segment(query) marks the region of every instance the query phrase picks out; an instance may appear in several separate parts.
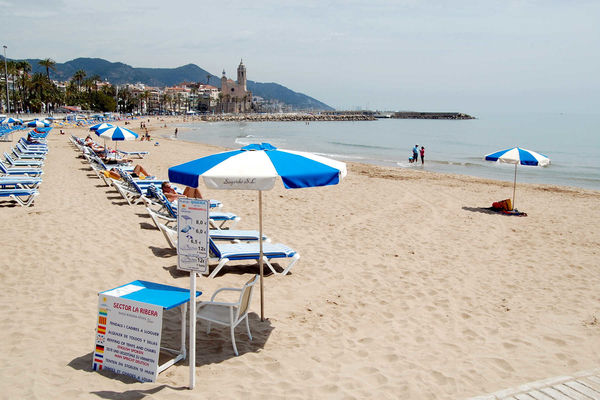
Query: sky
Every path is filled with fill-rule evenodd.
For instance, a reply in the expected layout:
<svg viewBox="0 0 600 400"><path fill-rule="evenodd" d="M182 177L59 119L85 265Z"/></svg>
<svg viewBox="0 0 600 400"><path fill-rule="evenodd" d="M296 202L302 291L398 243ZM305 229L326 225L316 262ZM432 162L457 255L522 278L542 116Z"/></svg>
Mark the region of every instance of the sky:
<svg viewBox="0 0 600 400"><path fill-rule="evenodd" d="M243 59L249 79L259 82L275 82L315 98L337 109L356 109L479 112L503 112L600 113L600 0L453 0L285 1L257 0L251 1L141 0L0 0L3 17L0 23L0 44L7 45L7 58L51 58L59 63L80 57L96 57L137 67L175 67L192 63L218 76L224 71L235 80L237 64Z"/></svg>

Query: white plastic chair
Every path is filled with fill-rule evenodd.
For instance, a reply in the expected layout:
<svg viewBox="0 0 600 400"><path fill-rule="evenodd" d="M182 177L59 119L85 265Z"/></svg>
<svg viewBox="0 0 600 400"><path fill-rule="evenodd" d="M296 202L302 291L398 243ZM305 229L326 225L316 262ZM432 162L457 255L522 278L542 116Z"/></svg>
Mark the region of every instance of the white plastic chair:
<svg viewBox="0 0 600 400"><path fill-rule="evenodd" d="M216 291L211 298L211 301L201 302L197 303L197 318L208 321L207 333L210 333L211 323L216 323L230 327L231 338L234 352L237 357L239 354L236 346L234 330L236 326L244 320L246 323L247 333L250 340L252 340L248 319L248 313L254 287L260 275L256 275L246 283L241 289L233 288L221 288ZM218 302L214 301L216 295L223 291L236 291L241 293L239 299L236 303Z"/></svg>

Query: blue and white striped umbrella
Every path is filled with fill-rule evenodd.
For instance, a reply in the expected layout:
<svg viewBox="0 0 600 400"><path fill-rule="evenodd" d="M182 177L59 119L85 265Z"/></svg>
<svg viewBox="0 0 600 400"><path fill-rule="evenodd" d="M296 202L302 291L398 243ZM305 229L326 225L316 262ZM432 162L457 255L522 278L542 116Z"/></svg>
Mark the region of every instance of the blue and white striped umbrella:
<svg viewBox="0 0 600 400"><path fill-rule="evenodd" d="M490 161L496 161L504 163L525 165L532 166L547 166L551 163L548 157L539 153L529 150L516 147L508 149L489 154L485 156L485 160Z"/></svg>
<svg viewBox="0 0 600 400"><path fill-rule="evenodd" d="M104 123L100 123L95 125L94 125L89 128L90 130L95 132L98 136L99 135L101 134L97 131L103 131L101 130L107 129L114 126L112 124Z"/></svg>
<svg viewBox="0 0 600 400"><path fill-rule="evenodd" d="M40 127L49 127L50 125L51 124L47 121L35 120L27 123L27 127L35 127L33 128Z"/></svg>
<svg viewBox="0 0 600 400"><path fill-rule="evenodd" d="M339 183L346 174L346 167L345 163L309 153L278 149L268 143L247 145L239 150L229 151L208 156L169 168L169 178L171 182L179 183L192 187L198 187L199 178L202 177L207 187L216 189L271 190L279 177L286 189L334 185Z"/></svg>
<svg viewBox="0 0 600 400"><path fill-rule="evenodd" d="M0 121L0 124L4 125L5 124L10 124L19 123L19 120L8 117L9 118L5 118Z"/></svg>
<svg viewBox="0 0 600 400"><path fill-rule="evenodd" d="M267 143L249 145L237 150L219 153L205 157L169 168L168 173L169 181L192 187L198 187L199 179L203 179L207 187L215 189L230 189L257 190L259 194L259 237L263 236L262 217L262 191L272 189L276 180L280 179L286 189L324 186L339 184L347 173L345 163L310 153L279 149ZM263 244L260 240L259 266L261 278L260 282L261 292L261 319L264 320L263 265Z"/></svg>
<svg viewBox="0 0 600 400"><path fill-rule="evenodd" d="M518 165L533 166L538 166L545 167L550 165L550 159L546 156L537 152L517 147L514 147L486 155L484 160L511 164L515 164L514 180L513 187L513 202L512 200L513 210L515 207L515 197L516 187L517 167Z"/></svg>
<svg viewBox="0 0 600 400"><path fill-rule="evenodd" d="M135 140L138 136L138 134L128 129L117 126L111 126L104 129L99 129L96 131L99 136L105 138L115 141L131 140Z"/></svg>

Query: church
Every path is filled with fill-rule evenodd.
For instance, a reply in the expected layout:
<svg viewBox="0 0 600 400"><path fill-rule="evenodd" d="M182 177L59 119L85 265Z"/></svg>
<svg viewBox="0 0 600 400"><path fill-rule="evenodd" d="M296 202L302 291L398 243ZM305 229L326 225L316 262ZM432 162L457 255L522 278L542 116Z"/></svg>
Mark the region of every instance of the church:
<svg viewBox="0 0 600 400"><path fill-rule="evenodd" d="M252 108L252 93L247 90L247 85L246 68L241 60L237 70L237 82L227 78L224 69L221 81L221 92L222 96L221 101L221 111L225 113L241 113L250 112Z"/></svg>

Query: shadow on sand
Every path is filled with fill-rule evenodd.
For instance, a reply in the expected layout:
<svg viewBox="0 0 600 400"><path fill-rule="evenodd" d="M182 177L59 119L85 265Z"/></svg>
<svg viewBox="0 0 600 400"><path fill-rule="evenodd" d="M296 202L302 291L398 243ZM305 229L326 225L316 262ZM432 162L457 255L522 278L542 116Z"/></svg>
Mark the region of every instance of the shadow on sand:
<svg viewBox="0 0 600 400"><path fill-rule="evenodd" d="M233 351L229 328L212 324L210 335L206 333L206 322L198 320L196 335L196 367L200 368L207 365L218 363L236 357ZM259 315L253 312L248 314L249 322L253 340L249 340L246 333L244 323L238 326L235 333L238 351L241 358L246 354L258 352L264 348L274 328L269 320L261 321ZM181 311L176 308L164 312L161 346L171 348L180 348ZM139 400L148 396L153 397L165 388L178 391L187 390L187 386L172 386L163 384L147 389L126 390L121 392L105 390L89 392L103 399L126 399ZM92 371L92 365L93 351L70 361L68 366L76 370L99 374L106 378L115 379L126 384L134 384L139 382L132 377L115 373L105 369L101 371ZM174 366L185 367L190 366L187 358ZM166 361L167 353L161 352L159 365ZM189 328L186 322L186 329L189 333ZM185 343L187 348L189 343Z"/></svg>

